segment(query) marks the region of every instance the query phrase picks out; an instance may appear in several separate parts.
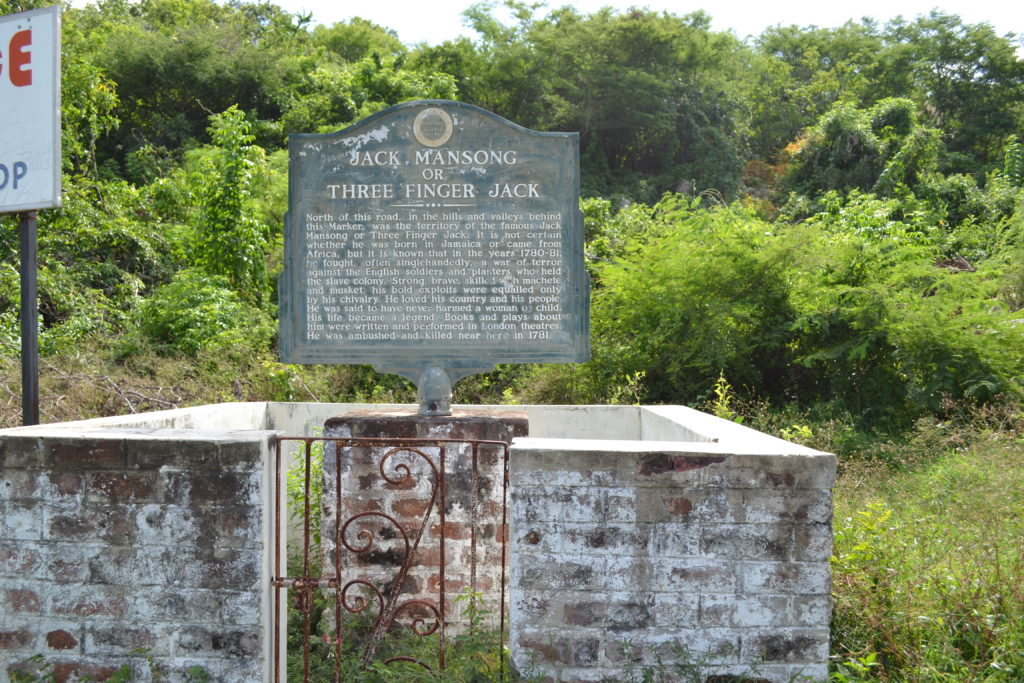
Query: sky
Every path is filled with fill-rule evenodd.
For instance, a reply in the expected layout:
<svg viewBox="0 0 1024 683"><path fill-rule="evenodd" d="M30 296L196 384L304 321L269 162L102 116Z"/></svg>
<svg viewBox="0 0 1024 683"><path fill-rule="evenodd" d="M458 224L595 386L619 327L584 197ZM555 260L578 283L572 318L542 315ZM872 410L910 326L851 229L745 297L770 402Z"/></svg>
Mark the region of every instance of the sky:
<svg viewBox="0 0 1024 683"><path fill-rule="evenodd" d="M634 1L626 0L576 0L572 3L555 0L545 3L549 8L571 4L584 15L607 5L623 9L635 6L681 15L702 9L712 17L712 28L721 31L732 30L741 38L758 34L770 26L785 25L836 27L847 21L870 17L882 23L897 16L912 19L936 9L959 16L967 23L990 23L1001 36L1007 33L1024 34L1024 3L1020 0L858 0L854 2L838 2L834 0L716 0ZM460 35L476 38L475 34L463 25L461 13L473 0L364 0L358 3L335 0L273 0L289 12L311 12L314 23L329 25L356 15L393 30L405 44L423 42L437 44Z"/></svg>

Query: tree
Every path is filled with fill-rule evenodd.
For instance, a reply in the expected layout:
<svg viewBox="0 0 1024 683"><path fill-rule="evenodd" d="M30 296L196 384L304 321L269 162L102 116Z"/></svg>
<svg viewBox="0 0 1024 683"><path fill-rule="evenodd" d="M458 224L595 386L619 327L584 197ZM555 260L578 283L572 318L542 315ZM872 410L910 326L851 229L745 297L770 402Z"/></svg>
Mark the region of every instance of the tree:
<svg viewBox="0 0 1024 683"><path fill-rule="evenodd" d="M970 172L980 179L1000 163L1003 142L1007 135L1017 132L1024 123L1024 60L1018 54L1012 35L999 37L989 24L963 24L958 16L933 11L911 23L896 20L886 27L888 48L880 61L887 72L897 60L906 65L905 72L932 125L948 133L944 169L949 172Z"/></svg>
<svg viewBox="0 0 1024 683"><path fill-rule="evenodd" d="M849 104L837 105L808 130L797 143L786 179L789 188L808 197L814 197L829 191L848 192L855 189L888 194L900 187L912 188L918 185L928 173L935 171L941 143L939 131L923 127L918 121L914 103L909 100L889 98L879 102L869 110L861 110Z"/></svg>
<svg viewBox="0 0 1024 683"><path fill-rule="evenodd" d="M524 125L545 130L579 131L585 177L607 176L591 189L607 193L615 184L632 183L632 191L649 200L685 181L695 180L700 188L716 188L729 195L736 187L742 162L739 92L732 84L739 80L741 44L730 34L710 32L708 16L700 13L679 17L665 13L636 10L621 14L607 8L585 16L566 6L538 20L529 6L511 2L518 23L510 27L499 23L486 7L474 6L467 14L474 28L483 36L480 49L490 67L478 76L485 84L472 90L480 104Z"/></svg>
<svg viewBox="0 0 1024 683"><path fill-rule="evenodd" d="M75 173L92 173L95 177L99 175L98 167L97 146L102 137L117 129L121 122L116 113L120 103L115 83L108 78L98 66L88 60L87 46L89 39L80 28L77 13L73 13L62 20L63 35L62 40L63 51L61 83L62 143L65 170Z"/></svg>
<svg viewBox="0 0 1024 683"><path fill-rule="evenodd" d="M201 181L199 222L194 253L196 264L210 275L222 277L247 300L260 304L266 302L267 288L265 262L265 251L267 247L267 230L258 219L257 207L249 192L255 177L265 162L263 149L252 145L253 140L243 113L233 106L221 114L210 116L210 132L218 151L217 157L208 163Z"/></svg>
<svg viewBox="0 0 1024 683"><path fill-rule="evenodd" d="M136 4L121 0L108 0L77 12L75 21L86 38L83 42L86 60L117 85L119 104L115 113L124 125L101 140L100 159L112 159L113 173L124 173L123 162L132 151L147 145L159 149L178 150L206 142L207 116L236 105L246 112L253 124L253 133L262 145L278 145L284 140L277 122L290 98L286 95L302 82L303 75L315 66L315 54L307 31L302 28L303 18L290 15L274 5L242 3L222 6L211 0L146 0Z"/></svg>
<svg viewBox="0 0 1024 683"><path fill-rule="evenodd" d="M801 114L805 117L802 127L839 102L865 109L886 98L905 98L913 101L926 126L943 131L945 146L940 157L940 169L947 173L973 173L979 181L998 166L1004 137L1020 130L1024 115L1024 62L1018 54L1014 35L998 36L989 24L964 24L958 16L935 11L911 21L898 18L882 27L868 20L831 29L789 27L769 29L756 40L757 49L765 56L785 64L789 70L771 82L777 89L753 94L757 98L801 102L797 107L787 106L781 113L761 104L754 120L755 130L785 126L785 122L797 123Z"/></svg>
<svg viewBox="0 0 1024 683"><path fill-rule="evenodd" d="M313 30L313 37L316 43L322 45L330 52L346 62L353 62L375 54L382 58L403 55L407 48L402 44L393 30L386 29L359 17L353 17L349 21L336 23L330 27L318 26Z"/></svg>
<svg viewBox="0 0 1024 683"><path fill-rule="evenodd" d="M756 53L749 68L757 81L748 93L751 110L751 154L755 159L771 160L805 128L809 127L824 113L840 102L866 104L864 91L870 82L870 73L881 49L882 40L872 22L848 23L835 29L791 26L769 28L754 40Z"/></svg>

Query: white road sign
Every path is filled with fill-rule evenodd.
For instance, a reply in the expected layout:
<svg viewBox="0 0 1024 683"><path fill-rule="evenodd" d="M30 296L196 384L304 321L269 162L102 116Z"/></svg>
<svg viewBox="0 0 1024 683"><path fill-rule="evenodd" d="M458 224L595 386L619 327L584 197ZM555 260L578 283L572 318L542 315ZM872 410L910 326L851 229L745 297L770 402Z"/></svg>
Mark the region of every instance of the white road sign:
<svg viewBox="0 0 1024 683"><path fill-rule="evenodd" d="M50 7L0 17L0 214L56 207L60 205L61 152L60 147L60 7Z"/></svg>

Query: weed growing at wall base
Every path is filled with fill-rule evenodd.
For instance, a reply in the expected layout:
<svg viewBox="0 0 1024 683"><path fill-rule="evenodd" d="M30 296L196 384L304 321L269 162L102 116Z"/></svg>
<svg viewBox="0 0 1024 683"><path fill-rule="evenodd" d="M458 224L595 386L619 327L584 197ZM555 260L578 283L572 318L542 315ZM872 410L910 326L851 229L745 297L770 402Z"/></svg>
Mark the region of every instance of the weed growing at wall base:
<svg viewBox="0 0 1024 683"><path fill-rule="evenodd" d="M717 663L723 656L736 654L736 647L729 646L718 652L695 652L683 643L671 643L656 652L654 664L639 665L640 658L636 645L625 639L619 646L619 656L626 664L620 677L602 679L602 683L765 683L769 680L763 676L755 665L740 673L723 673L724 668ZM783 683L817 683L814 679L796 674Z"/></svg>
<svg viewBox="0 0 1024 683"><path fill-rule="evenodd" d="M308 680L312 682L341 680L348 683L433 683L501 682L510 680L509 652L498 631L480 627L489 621L487 612L479 607L484 596L466 589L455 598L467 627L463 632L445 638L445 664L442 670L438 656L440 642L438 633L424 636L413 633L413 628L397 627L391 630L379 645L373 662L364 665L363 653L375 616L367 613L344 616L340 634L333 629L334 597L330 594L318 592L311 616L308 664L303 647L305 626L303 617L290 599L287 667L288 681L303 681L308 666ZM526 683L540 683L528 673L510 679Z"/></svg>
<svg viewBox="0 0 1024 683"><path fill-rule="evenodd" d="M47 658L42 654L35 655L9 671L11 683L55 683L59 680L75 681L79 683L86 683L98 680L108 683L132 683L136 681L147 681L151 683L165 683L171 679L164 667L160 664L144 648L133 652L129 655L137 661L122 664L108 673L98 674L99 678L74 668L69 671L65 670L59 678L56 672L58 662ZM184 683L210 683L212 679L204 667L194 664L173 678Z"/></svg>
<svg viewBox="0 0 1024 683"><path fill-rule="evenodd" d="M288 591L287 680L316 682L339 680L354 683L414 682L421 681L461 683L469 681L507 681L510 668L509 654L499 631L484 626L494 621L482 607L483 595L467 588L454 598L456 608L461 611L464 630L441 643L440 634L419 635L416 631L429 632L432 623L414 624L410 627L396 624L377 645L371 663L363 661L376 615L368 611L353 613L338 607L336 594L330 590L313 592L307 633L306 615L298 608L295 590ZM324 442L318 440L294 450L287 474L287 501L293 520L308 518L309 536L308 558L315 566L321 559ZM292 548L289 555L290 576L300 576L305 561L300 548ZM445 656L443 668L438 654L443 644ZM342 623L339 629L334 628L339 611ZM360 598L350 599L349 607L358 605Z"/></svg>

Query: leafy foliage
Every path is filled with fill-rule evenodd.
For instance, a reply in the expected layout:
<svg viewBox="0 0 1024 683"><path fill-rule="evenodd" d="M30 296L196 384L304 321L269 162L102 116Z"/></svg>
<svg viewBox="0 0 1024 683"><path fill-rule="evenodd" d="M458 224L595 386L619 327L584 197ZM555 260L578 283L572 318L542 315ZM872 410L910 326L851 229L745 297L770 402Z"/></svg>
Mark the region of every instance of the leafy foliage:
<svg viewBox="0 0 1024 683"><path fill-rule="evenodd" d="M995 235L972 237L963 226L953 232L934 222L943 211L911 197L886 199L853 192L846 199L834 192L823 196L824 209L797 225L769 224L738 206L702 209L699 201L670 196L653 208L635 205L612 215L609 203L595 200L583 203L592 275L593 359L581 368L543 368L518 380L530 400L609 401L638 373L641 401L704 404L726 376L741 397L816 407L820 418L848 415L864 430L903 430L921 415L949 415L949 405L984 404L1020 395L1023 366L1014 350L1024 341L1016 312L1020 269L990 254L973 265L958 253L978 239L990 244Z"/></svg>
<svg viewBox="0 0 1024 683"><path fill-rule="evenodd" d="M354 17L348 21L337 23L330 27L318 26L313 31L313 39L346 62L356 62L366 56L375 55L379 58L404 55L407 49L400 41L394 32L359 17Z"/></svg>
<svg viewBox="0 0 1024 683"><path fill-rule="evenodd" d="M989 24L964 24L958 16L935 11L912 20L898 18L883 26L871 20L847 23L835 29L788 27L769 28L756 41L762 53L786 66L788 92L775 91L773 99L781 99L784 107L781 111L766 111L762 116L776 126L788 123L790 134L811 125L814 119L834 105L847 104L863 109L889 97L912 99L928 126L942 129L945 139L939 165L944 173L973 173L979 180L996 167L1004 137L1019 130L1021 113L1017 105L1024 85L1024 63L1017 54L1014 36L998 36ZM795 101L803 103L801 107L786 106ZM781 112L789 117L779 122Z"/></svg>
<svg viewBox="0 0 1024 683"><path fill-rule="evenodd" d="M202 171L204 183L200 192L199 229L195 246L195 263L213 276L222 276L244 297L258 304L263 302L266 285L265 253L267 246L267 230L258 219L256 206L251 191L255 175L263 170L265 162L262 149L252 146L253 139L241 112L233 107L221 114L211 117L211 136L220 153ZM209 182L215 176L220 182Z"/></svg>
<svg viewBox="0 0 1024 683"><path fill-rule="evenodd" d="M788 250L768 247L766 236L769 227L735 209L695 211L691 205L665 200L657 209L664 213L665 228L645 243L634 240L619 260L596 268L602 287L595 291L593 301L594 370L604 380L645 371L642 399L648 402L697 401L722 372L741 385L764 387L776 385L775 376L785 367L786 355L779 355L791 315L782 274Z"/></svg>
<svg viewBox="0 0 1024 683"><path fill-rule="evenodd" d="M823 116L798 143L788 171L788 185L800 194L811 196L830 191L870 190L879 194L889 195L902 188L914 188L930 173L936 170L941 135L938 130L922 127L918 122L913 103L909 100L886 98L865 111L848 104L839 104Z"/></svg>
<svg viewBox="0 0 1024 683"><path fill-rule="evenodd" d="M739 127L737 93L727 85L737 76L739 43L731 35L710 32L708 15L697 13L683 17L636 9L622 15L606 8L585 17L567 6L537 20L526 4L513 4L518 22L516 26L503 26L486 6L476 5L466 13L471 23L482 36L482 51L487 60L468 99L532 128L579 131L584 170L590 177L590 191L607 194L624 185L639 199L651 200L685 180L729 194L737 188L741 164L735 139Z"/></svg>
<svg viewBox="0 0 1024 683"><path fill-rule="evenodd" d="M261 311L250 306L230 286L228 280L193 270L184 270L179 272L171 282L159 288L141 304L139 311L141 332L159 345L193 356L202 349L239 350L260 345L260 339L265 344L271 333L271 321Z"/></svg>
<svg viewBox="0 0 1024 683"><path fill-rule="evenodd" d="M190 0L107 0L65 13L65 207L41 217L40 274L44 352L60 354L89 337L108 336L121 359L146 358L153 350L196 357L224 347L257 363L244 387L280 396L318 396L331 373L275 364L271 329L281 223L286 206L284 133L336 129L406 98L464 98L533 128L580 131L587 260L594 286L594 360L580 368L504 368L459 389L475 400L647 400L702 404L726 376L738 399L796 402L873 429L901 429L923 414L944 415L946 402L988 403L1017 395L1022 370L1015 354L1022 303L1021 120L1022 63L1011 40L942 12L882 26L866 20L834 29L775 27L748 43L711 29L708 15L602 10L587 15L568 7L545 13L526 3L471 6L465 17L480 39L407 47L388 29L360 19L320 27L271 5ZM16 343L16 228L12 218L0 219L0 339ZM338 393L364 398L406 396L409 385L353 367L339 381Z"/></svg>

